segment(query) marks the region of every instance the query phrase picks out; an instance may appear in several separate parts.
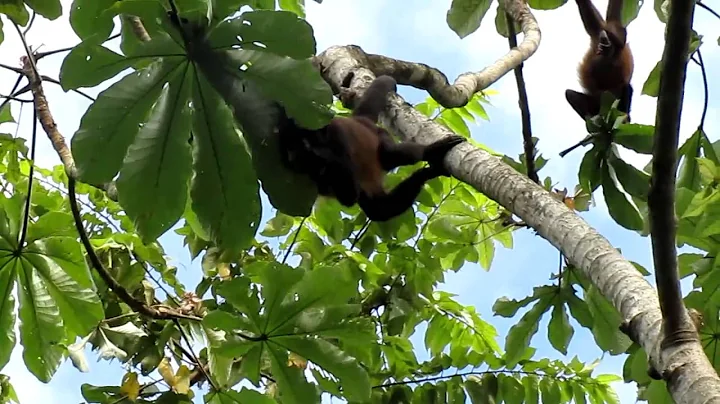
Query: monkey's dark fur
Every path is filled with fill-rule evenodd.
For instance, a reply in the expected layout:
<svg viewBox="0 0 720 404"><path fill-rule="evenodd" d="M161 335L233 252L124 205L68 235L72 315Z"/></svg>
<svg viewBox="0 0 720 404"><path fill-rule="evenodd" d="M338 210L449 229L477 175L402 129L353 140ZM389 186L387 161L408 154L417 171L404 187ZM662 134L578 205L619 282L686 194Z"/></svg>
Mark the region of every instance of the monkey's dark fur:
<svg viewBox="0 0 720 404"><path fill-rule="evenodd" d="M452 148L465 140L459 136L450 136L428 145L412 143L395 143L389 133L376 125L379 115L385 108L388 94L397 90L396 81L390 76L380 76L375 79L357 103L350 117L334 117L327 126L318 130L310 130L298 127L291 119L285 119L278 128L281 152L285 164L292 170L308 175L317 186L320 195L334 197L345 206L359 205L370 220L385 221L399 215L411 207L426 181L441 176L450 176L443 164L444 157ZM430 166L419 169L389 192L384 189L384 179L387 172L399 166L415 164L420 161L427 161Z"/></svg>
<svg viewBox="0 0 720 404"><path fill-rule="evenodd" d="M585 119L599 114L602 92L609 91L620 100L618 110L627 114L627 121L630 122L630 112L633 89L630 83L633 74L634 64L632 52L626 42L627 32L621 21L623 0L609 0L606 12L606 22L591 0L576 0L582 21L587 33L591 38L591 44L578 69L580 81L585 93L570 90L566 90L566 99L581 118Z"/></svg>

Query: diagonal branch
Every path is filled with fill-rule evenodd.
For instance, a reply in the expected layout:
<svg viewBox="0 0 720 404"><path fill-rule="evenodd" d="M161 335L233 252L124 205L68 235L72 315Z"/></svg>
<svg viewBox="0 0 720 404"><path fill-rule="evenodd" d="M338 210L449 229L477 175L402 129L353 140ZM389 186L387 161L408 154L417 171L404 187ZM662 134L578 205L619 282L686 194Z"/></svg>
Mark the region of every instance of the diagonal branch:
<svg viewBox="0 0 720 404"><path fill-rule="evenodd" d="M456 80L454 84L450 85L446 75L439 70L422 63L409 62L391 58L381 55L367 54L359 46L335 46L329 48L316 58L315 63L319 62L323 58L339 59L334 53L339 52L344 55L350 55L355 64L351 68L363 68L371 70L375 76L389 75L395 78L398 84L407 85L420 89L426 90L438 103L447 108L460 107L466 105L473 95L491 85L533 55L539 47L541 34L538 24L525 1L521 0L506 0L505 5L508 14L521 25L524 36L522 43L508 52L491 65L478 72L469 72L461 74ZM329 82L335 91L340 91L342 81L337 84Z"/></svg>

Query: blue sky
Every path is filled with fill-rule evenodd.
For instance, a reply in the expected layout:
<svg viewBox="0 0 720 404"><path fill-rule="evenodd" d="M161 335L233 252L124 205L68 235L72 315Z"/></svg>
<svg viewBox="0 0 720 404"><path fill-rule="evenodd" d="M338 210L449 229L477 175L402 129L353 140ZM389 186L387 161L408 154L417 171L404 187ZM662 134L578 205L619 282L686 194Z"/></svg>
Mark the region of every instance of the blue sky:
<svg viewBox="0 0 720 404"><path fill-rule="evenodd" d="M322 5L307 0L307 18L314 28L319 52L332 45L357 44L366 51L405 60L426 63L443 71L451 81L461 73L481 70L508 51L507 40L497 34L493 23L496 7L494 2L480 30L461 41L447 26L444 18L451 1L423 0L392 2L377 0L325 0ZM577 182L577 170L585 149L578 150L561 159L558 152L584 138L585 126L565 101L564 89L580 89L575 69L589 41L583 29L573 0L559 9L545 12L534 11L542 32L540 49L525 65L524 71L532 116L533 134L540 138L539 149L550 161L540 174L542 178L550 175L558 188L573 188ZM498 328L502 347L507 331L517 320L492 317L492 305L498 297L521 298L531 293L533 286L546 283L558 266L558 251L531 231L515 231L515 248L509 251L499 246L489 273L474 264L467 264L458 273L448 272L440 289L456 294L461 303L474 306L483 318ZM21 359L21 347L17 345L9 364L0 372L9 375L23 403L74 403L83 401L79 388L82 383L98 385L118 385L124 371L117 363L95 362L95 354L89 354L90 373L80 373L68 362L63 364L52 381L45 385L27 371ZM629 43L635 56L633 114L634 123L654 124L656 99L639 94L645 79L662 55L664 26L656 18L651 2L646 2L638 17L628 28ZM492 106L487 109L491 122L482 121L471 127L474 139L513 157L522 152L521 129L514 77L511 72L492 86L500 94L491 98ZM582 216L626 256L652 271L650 241L620 227L611 220L601 195L596 208ZM46 82L45 91L60 131L69 140L89 102L76 94L63 92L58 86ZM568 360L574 355L587 362L602 356L588 331L578 327L566 357L551 348L546 337L547 318L533 340L538 356ZM29 37L29 44L45 51L75 45L78 41L64 16L57 22L48 22L39 16ZM689 67L681 129L681 141L688 137L698 125L703 103L703 91L699 68L691 63ZM192 263L179 235L170 232L161 238L164 248L178 268L178 276L187 286L194 287L201 275L199 259ZM720 34L719 21L698 7L695 14L695 29L711 43L701 49L708 71L718 68L720 53L714 42ZM0 63L17 67L24 53L12 26L5 24L5 41L0 47ZM710 74L710 107L704 129L714 141L720 121L714 95L719 86ZM38 165L49 168L60 162L47 139L41 135L38 145ZM64 54L45 58L39 65L42 74L57 77ZM621 373L624 356L613 357L605 356L597 373ZM18 135L28 138L31 132L32 109L30 105L24 105ZM619 383L614 386L624 404L635 402L635 386ZM423 101L427 93L402 86L399 93L412 103ZM15 79L15 74L0 69L0 94L6 95ZM424 328L419 328L413 339L420 360L427 357L422 341ZM641 169L649 159L624 149L621 154ZM15 133L15 125L0 126L3 132ZM607 0L595 0L596 7L604 11ZM271 207L266 204L263 211L266 219L272 215ZM65 12L70 8L71 0L62 0ZM21 109L15 104L13 110L16 120ZM683 282L684 293L689 292L690 284ZM94 96L99 89L86 91Z"/></svg>

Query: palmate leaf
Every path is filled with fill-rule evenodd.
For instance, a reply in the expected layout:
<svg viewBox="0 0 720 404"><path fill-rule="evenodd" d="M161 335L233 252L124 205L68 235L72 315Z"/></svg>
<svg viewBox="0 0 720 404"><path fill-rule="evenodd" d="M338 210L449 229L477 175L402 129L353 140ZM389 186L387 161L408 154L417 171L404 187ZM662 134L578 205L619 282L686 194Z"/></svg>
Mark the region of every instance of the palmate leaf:
<svg viewBox="0 0 720 404"><path fill-rule="evenodd" d="M243 369L251 374L258 374L264 355L268 358L283 401L294 402L309 402L308 397L315 396L315 387L309 384L299 368L287 365L289 352L293 352L310 361L319 365L339 379L344 397L349 400L363 402L370 398L371 387L368 375L356 359L329 340L336 339L356 349L366 349L375 342L374 327L370 322L359 322L353 319L359 311L359 306L344 304L350 297L356 294L356 281L344 267L321 267L308 272L277 263L256 262L244 268L244 272L254 281L262 285L262 295L238 293L239 284L218 287L218 293L224 297L239 311L241 315L218 311L209 313L203 321L206 326L219 328L231 332L238 330L264 336L256 341L247 339L218 341L215 354L230 357L243 356ZM236 279L230 282L243 282ZM258 307L260 300L264 304Z"/></svg>
<svg viewBox="0 0 720 404"><path fill-rule="evenodd" d="M3 287L0 292L7 297L13 285L18 284L20 339L24 349L23 356L27 367L40 381L48 382L57 369L65 352L61 345L68 345L74 341L75 337L88 335L104 317L102 305L97 295L79 244L75 238L73 218L68 214L53 211L42 216L34 223L29 223L25 247L16 253L20 225L22 200L18 193L10 199L0 196L0 277ZM13 329L14 317L12 311L14 304L10 299L3 301L0 311L1 338L0 363L7 363L14 343Z"/></svg>
<svg viewBox="0 0 720 404"><path fill-rule="evenodd" d="M80 179L91 184L107 183L118 175L118 199L146 244L162 235L181 218L186 207L187 184L190 180L191 209L204 233L222 248L236 251L247 247L255 235L261 214L258 177L274 206L291 215L309 215L318 192L308 178L294 174L283 167L274 130L278 122L279 100L292 118L301 124L316 128L324 125L329 118L321 113L332 98L330 89L308 59L300 60L274 54L308 57L314 52L314 41L309 24L287 13L262 12L242 14L244 23L225 22L227 29L217 30L212 38L229 40L238 35L252 40L261 51L234 50L215 52L200 37L191 39L195 50L189 57L182 47L179 32L173 28L161 6L142 1L117 2L103 11L108 14L124 12L152 19L155 32L151 41L130 47L126 57L96 44L105 28L81 27L88 39L73 49L63 63L61 78L64 89L96 86L130 66L139 70L124 77L103 92L85 114L71 144ZM209 9L183 2L191 11L189 16L201 21ZM281 44L300 41L300 47L291 49ZM236 124L244 131L242 137L236 132ZM241 65L250 65L248 69L240 70Z"/></svg>

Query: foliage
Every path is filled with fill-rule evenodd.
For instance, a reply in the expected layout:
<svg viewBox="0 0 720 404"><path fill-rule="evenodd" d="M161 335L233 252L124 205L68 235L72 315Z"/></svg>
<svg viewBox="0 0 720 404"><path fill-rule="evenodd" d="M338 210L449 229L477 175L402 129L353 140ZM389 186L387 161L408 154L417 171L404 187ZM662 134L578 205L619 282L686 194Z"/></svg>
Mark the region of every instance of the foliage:
<svg viewBox="0 0 720 404"><path fill-rule="evenodd" d="M433 402L514 403L619 402L610 385L619 376L592 374L597 363L536 359L531 343L545 314L550 316L547 338L553 348L566 355L575 331L571 319L590 332L600 348L613 355L628 353L622 379L642 386L640 396L654 403L668 398L663 384L647 378L645 352L617 330L621 320L616 310L576 268L568 266L523 299L498 298L493 313L508 318L527 308L499 346L495 328L475 312L436 288L447 269L458 270L469 261L489 270L498 244L512 249L515 224L508 212L472 188L454 179L436 178L420 194L415 208L386 223L369 222L357 207L347 208L331 200L320 200L308 181L282 169L273 147L272 130L280 104L291 117L311 128L326 124L332 93L309 59L316 51L312 28L303 19L304 1L275 1L255 0L175 0L176 5L193 30L178 30L166 12L165 2L74 0L68 18L81 43L71 49L61 68L60 82L65 90L97 86L126 71L126 75L105 89L85 113L72 139L72 152L77 165L84 226L101 261L124 289L146 305L180 307L201 318L170 321L141 317L116 296L83 257L66 196L68 179L62 165L49 170L33 166L26 140L0 132L0 369L8 363L19 333L25 366L40 380L47 382L67 357L80 372L90 370L83 348L90 346L104 360L117 360L131 368L117 386L81 386L84 398L89 403L148 402L191 402L203 380L210 385L202 400L209 403L306 403L328 395L354 402ZM685 253L679 257L682 276L695 275L694 288L685 301L708 319L701 332L708 356L720 370L716 346L718 307L715 235L720 233L714 205L720 202L718 144L710 141L701 126L679 149L683 159L677 184L678 240L708 253ZM620 158L617 145L645 154L651 154L653 126L623 123L615 107L606 102L600 117L588 123L590 149L582 159L575 196L556 190L558 197L577 210L588 210L591 196L600 186L612 218L625 228L647 234L648 169L639 170ZM493 93L486 90L461 108L443 109L431 97L415 108L456 133L470 138L469 122L489 118L483 106ZM181 283L157 239L174 227L194 258L202 257L203 280L192 289ZM446 20L461 38L477 30L492 2L453 0ZM60 0L14 0L0 4L0 14L24 27L30 20L29 9L51 20L63 15ZM140 42L121 13L141 17L152 40ZM421 324L429 360L419 361L410 337ZM18 402L9 378L0 373L0 403ZM261 188L277 211L261 228ZM120 54L105 46L118 21L122 32ZM390 188L418 167L404 167L387 177ZM94 186L116 180L118 202ZM529 1L534 9L557 9L563 1ZM507 36L504 8L497 6L497 31ZM524 174L525 155L502 159ZM623 13L628 22L636 17L640 3L630 1ZM15 123L8 104L2 105L0 123ZM643 90L650 95L660 74L653 70ZM160 374L162 383L142 381L150 374ZM246 380L265 393L237 385ZM195 355L189 341L205 347ZM536 154L537 170L548 161ZM237 16L240 5L252 9ZM543 184L551 191L550 177Z"/></svg>

